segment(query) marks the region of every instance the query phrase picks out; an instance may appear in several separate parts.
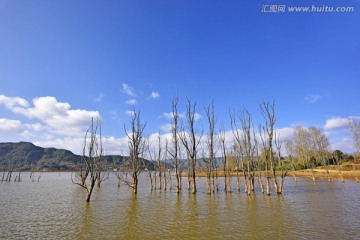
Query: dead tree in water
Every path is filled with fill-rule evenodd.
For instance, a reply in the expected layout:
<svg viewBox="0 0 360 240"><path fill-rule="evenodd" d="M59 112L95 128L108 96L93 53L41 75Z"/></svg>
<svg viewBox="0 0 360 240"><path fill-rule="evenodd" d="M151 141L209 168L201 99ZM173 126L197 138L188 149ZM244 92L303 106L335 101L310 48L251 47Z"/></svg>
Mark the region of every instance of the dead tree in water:
<svg viewBox="0 0 360 240"><path fill-rule="evenodd" d="M216 166L215 149L215 127L216 121L215 116L214 103L213 101L211 105L204 109L206 113L209 126L209 132L207 136L208 158L204 160L207 166L206 167L206 172L208 187L208 194L214 193L215 189L215 170L214 170Z"/></svg>
<svg viewBox="0 0 360 240"><path fill-rule="evenodd" d="M96 170L98 171L96 175L97 187L100 187L102 182L108 179L109 179L109 173L106 168L107 163L105 158L104 157L104 152L102 148L102 146L99 150L97 162L97 166ZM99 143L101 147L102 145L102 139L101 124L99 127Z"/></svg>
<svg viewBox="0 0 360 240"><path fill-rule="evenodd" d="M270 168L265 171L270 170L271 176L275 190L277 193L281 194L277 180L276 175L275 168L276 170L276 163L274 155L273 142L274 144L275 128L276 119L275 110L275 101L269 102L267 102L263 101L260 105L261 113L263 115L265 122L265 124L262 128L262 140L264 149L266 153L266 166ZM269 195L270 193L268 189L268 185L267 186L267 194ZM267 180L269 177L270 176L267 176ZM268 183L268 179L267 181L267 185Z"/></svg>
<svg viewBox="0 0 360 240"><path fill-rule="evenodd" d="M247 189L245 189L245 190L249 196L253 190L254 192L254 188L255 168L254 159L255 145L253 144L251 127L253 127L251 114L246 110L244 109L242 112L240 120L242 128L242 135L243 151L245 158L245 165L247 176L248 182Z"/></svg>
<svg viewBox="0 0 360 240"><path fill-rule="evenodd" d="M179 120L180 116L178 112L177 105L178 107L178 97L176 96L172 101L172 116L173 120L171 124L172 142L172 151L167 148L167 153L169 153L172 158L172 162L175 169L176 187L176 192L180 194L181 186L181 178L180 173L181 169L181 163L179 157L179 150L180 146L179 145L180 141L179 136ZM164 176L165 178L165 173ZM171 179L170 182L171 184Z"/></svg>
<svg viewBox="0 0 360 240"><path fill-rule="evenodd" d="M137 195L138 181L138 177L142 170L143 164L143 160L142 156L146 150L146 142L144 136L144 131L146 124L141 123L140 116L140 111L136 112L134 109L131 115L130 126L130 131L127 131L124 125L126 136L128 137L129 157L127 165L131 173L132 181L130 182L124 179L124 181L127 185L133 189L133 193Z"/></svg>
<svg viewBox="0 0 360 240"><path fill-rule="evenodd" d="M101 124L98 119L95 124L92 118L91 124L87 131L85 135L83 149L82 160L84 166L80 170L79 174L77 175L78 181L74 181L71 177L73 183L78 185L86 189L87 193L86 198L86 202L89 202L97 179L98 179L99 169L99 162L101 161L103 152L102 144L101 140L99 141L97 134L99 124L101 129Z"/></svg>
<svg viewBox="0 0 360 240"><path fill-rule="evenodd" d="M280 134L277 135L277 137L275 133L275 136L274 141L277 151L278 157L278 161L280 169L280 182L278 192L279 193L281 194L282 193L284 180L287 175L288 169L286 165L284 163L281 158L281 150L282 144L279 139L280 139Z"/></svg>
<svg viewBox="0 0 360 240"><path fill-rule="evenodd" d="M220 130L219 137L219 143L221 151L221 155L223 171L224 179L224 190L227 194L227 192L231 193L232 189L231 191L230 173L230 169L228 165L227 153L226 149L225 138L225 131L223 126L222 125Z"/></svg>
<svg viewBox="0 0 360 240"><path fill-rule="evenodd" d="M196 102L192 105L191 100L187 100L186 114L187 124L187 128L188 132L186 132L184 126L182 126L182 130L180 134L180 138L183 145L186 151L189 160L190 166L187 167L190 168L190 173L192 188L192 193L196 193L197 189L196 184L196 175L197 155L199 146L202 135L202 133L201 132L200 136L196 136L195 124Z"/></svg>
<svg viewBox="0 0 360 240"><path fill-rule="evenodd" d="M236 170L237 186L238 192L240 192L240 180L241 182L240 177L239 170L241 169L243 175L244 181L244 188L246 193L248 189L247 174L245 162L245 156L246 156L245 152L243 135L238 125L238 118L237 114L233 113L233 114L230 113L231 122L231 126L233 135L234 142L233 146L234 154L234 158L236 166L235 169Z"/></svg>

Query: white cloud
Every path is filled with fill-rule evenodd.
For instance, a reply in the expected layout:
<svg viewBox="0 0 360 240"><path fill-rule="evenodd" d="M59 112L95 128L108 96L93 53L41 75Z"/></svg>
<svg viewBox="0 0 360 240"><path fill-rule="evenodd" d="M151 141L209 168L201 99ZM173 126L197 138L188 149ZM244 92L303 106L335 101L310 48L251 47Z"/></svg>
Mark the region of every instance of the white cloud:
<svg viewBox="0 0 360 240"><path fill-rule="evenodd" d="M129 86L127 83L123 83L122 86L122 92L132 97L135 97L136 95L134 91L133 87Z"/></svg>
<svg viewBox="0 0 360 240"><path fill-rule="evenodd" d="M317 94L311 94L306 96L305 96L304 100L312 104L313 103L314 103L320 100L321 98L322 100L322 96Z"/></svg>
<svg viewBox="0 0 360 240"><path fill-rule="evenodd" d="M155 99L160 97L160 94L157 92L152 92L150 98Z"/></svg>
<svg viewBox="0 0 360 240"><path fill-rule="evenodd" d="M98 111L90 111L79 109L72 109L69 103L58 102L55 97L41 97L33 99L33 106L29 105L26 100L19 98L11 98L2 96L1 101L8 109L17 114L27 117L27 118L41 121L43 123L37 123L26 126L26 129L36 131L45 130L50 134L57 134L67 136L76 136L83 135L83 132L87 127L90 124L91 118L100 118L100 115ZM24 134L24 136L30 136L30 134Z"/></svg>
<svg viewBox="0 0 360 240"><path fill-rule="evenodd" d="M6 108L11 109L16 106L24 107L28 107L29 105L29 104L25 99L17 97L8 97L4 95L0 95L0 104L4 104Z"/></svg>
<svg viewBox="0 0 360 240"><path fill-rule="evenodd" d="M98 97L94 98L94 102L101 102L105 95L102 93L100 93Z"/></svg>
<svg viewBox="0 0 360 240"><path fill-rule="evenodd" d="M136 99L130 99L129 101L128 99L125 103L128 105L133 105L137 104L137 103Z"/></svg>
<svg viewBox="0 0 360 240"><path fill-rule="evenodd" d="M324 129L330 130L333 129L346 129L348 127L350 120L349 118L344 118L334 117L327 120L326 121L325 126L324 124Z"/></svg>
<svg viewBox="0 0 360 240"><path fill-rule="evenodd" d="M293 137L294 133L294 129L289 127L283 127L285 128L280 128L276 129L276 134L278 134L280 138L279 140L282 141L286 139L289 139Z"/></svg>
<svg viewBox="0 0 360 240"><path fill-rule="evenodd" d="M356 151L354 147L353 139L347 137L343 137L345 138L340 139L335 142L331 143L331 149L336 150L338 149L342 151L343 152L352 154L353 153Z"/></svg>
<svg viewBox="0 0 360 240"><path fill-rule="evenodd" d="M19 120L12 120L8 119L0 118L0 134L2 135L16 133L21 133L25 128Z"/></svg>

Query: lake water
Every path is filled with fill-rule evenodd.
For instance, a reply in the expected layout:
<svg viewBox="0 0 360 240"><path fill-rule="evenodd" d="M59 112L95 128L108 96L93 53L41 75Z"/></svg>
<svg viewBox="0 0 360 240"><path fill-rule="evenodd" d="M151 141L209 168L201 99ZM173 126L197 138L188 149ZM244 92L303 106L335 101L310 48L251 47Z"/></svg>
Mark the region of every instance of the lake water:
<svg viewBox="0 0 360 240"><path fill-rule="evenodd" d="M360 184L353 181L336 181L318 180L315 185L311 179L299 179L297 184L291 178L285 178L284 194L267 196L257 191L251 197L236 191L227 194L220 190L218 194L207 195L203 178L198 180L198 193L194 195L185 190L178 196L175 190L158 190L150 191L149 185L144 176L140 183L138 196L134 197L126 185L117 186L117 179L114 174L110 175L110 179L103 183L101 189L95 189L90 204L85 204L85 190L71 182L71 173L43 173L38 183L36 173L34 182L29 177L29 173L22 173L22 182L0 182L0 239L360 239ZM236 186L233 179L233 188Z"/></svg>

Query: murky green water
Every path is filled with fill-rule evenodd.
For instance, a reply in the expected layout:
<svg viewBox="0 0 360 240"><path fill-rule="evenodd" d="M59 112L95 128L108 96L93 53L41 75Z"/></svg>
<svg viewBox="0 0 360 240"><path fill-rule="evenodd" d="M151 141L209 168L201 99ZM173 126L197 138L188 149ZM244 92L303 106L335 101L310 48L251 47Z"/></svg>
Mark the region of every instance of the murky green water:
<svg viewBox="0 0 360 240"><path fill-rule="evenodd" d="M330 183L325 180L318 180L315 185L310 179L300 179L297 184L290 178L286 179L283 196L274 195L268 196L262 195L259 191L250 197L238 192L226 194L222 191L214 195L206 195L204 179L199 179L199 192L195 195L184 191L178 196L174 190L162 190L150 191L147 182L141 181L138 197L134 198L131 193L131 189L124 185L118 188L115 174L94 192L91 203L85 204L85 190L71 183L70 173L43 173L39 182L30 180L29 174L22 173L23 182L0 182L0 239L360 239L360 184L352 181L334 181Z"/></svg>

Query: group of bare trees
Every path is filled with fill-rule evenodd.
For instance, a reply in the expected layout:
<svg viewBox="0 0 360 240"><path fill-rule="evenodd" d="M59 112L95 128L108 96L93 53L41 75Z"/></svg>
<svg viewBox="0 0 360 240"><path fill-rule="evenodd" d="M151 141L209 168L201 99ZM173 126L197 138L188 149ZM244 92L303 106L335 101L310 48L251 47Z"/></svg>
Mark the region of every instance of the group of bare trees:
<svg viewBox="0 0 360 240"><path fill-rule="evenodd" d="M235 176L237 190L251 195L257 184L261 192L270 195L272 190L279 195L283 192L284 180L290 170L295 172L300 166L310 170L315 182L314 169L318 166L329 166L331 157L329 141L325 133L320 128L297 126L294 130L294 137L282 142L276 127L275 101L262 101L259 105L260 113L264 120L255 127L251 113L246 109L230 112L231 132L226 132L222 123L218 128L214 102L204 108L206 115L206 130L202 124L198 123L197 102L187 98L185 112L179 112L178 108L179 100L177 96L172 99L171 124L171 130L168 138L162 140L159 133L156 141L150 142L145 135L146 123L141 122L140 112L133 109L130 119L130 125L124 127L128 143L129 157L124 157L120 168L122 172L117 174L119 181L132 188L134 195L138 192L139 175L146 170L149 179L151 189L167 189L169 184L171 189L174 177L176 192L180 193L182 189L182 177L187 176L187 189L195 194L197 190L197 174L201 173L206 175L206 185L208 194L213 194L219 190L219 176L224 177L223 191L232 192L232 180ZM93 121L85 136L83 150L83 163L81 171L77 175L75 183L86 189L87 193L86 201L89 201L96 181L99 185L106 178L104 156L101 137L101 123ZM359 122L353 121L349 126L354 136L354 139L359 149ZM149 159L152 165L145 165L145 158ZM330 174L328 168L325 168L330 181ZM287 158L282 156L283 152L287 152ZM340 161L335 161L338 166Z"/></svg>
<svg viewBox="0 0 360 240"><path fill-rule="evenodd" d="M179 159L180 152L185 152L187 163L188 189L196 194L196 172L201 170L205 171L206 176L207 192L210 194L219 190L218 181L219 174L224 177L224 190L231 193L231 178L233 169L236 173L237 185L238 192L241 188L241 182L244 182L244 191L250 195L255 189L255 179L257 179L263 192L264 192L263 181L263 173L266 180L266 192L270 195L270 189L274 188L277 193L281 193L284 179L287 174L287 166L281 163L281 143L276 135L275 128L276 119L274 102L261 102L260 108L264 118L265 124L259 126L260 135L256 133L252 120L252 116L245 108L239 115L235 112L230 114L231 119L232 133L231 139L226 139L227 134L222 124L217 135L216 130L216 119L214 103L205 108L208 131L204 137L204 130L195 128L196 103L188 99L184 116L185 122L180 123L180 115L178 112L178 99L176 96L172 102L172 136L171 140L172 146L168 151L171 157L175 172L177 192L180 192L181 188L182 163ZM278 165L281 170L279 177L275 170ZM273 184L273 187L270 186L270 179ZM280 184L277 183L280 176ZM201 153L201 158L198 157L199 153ZM243 181L240 180L242 175ZM233 138L233 142L229 144Z"/></svg>

